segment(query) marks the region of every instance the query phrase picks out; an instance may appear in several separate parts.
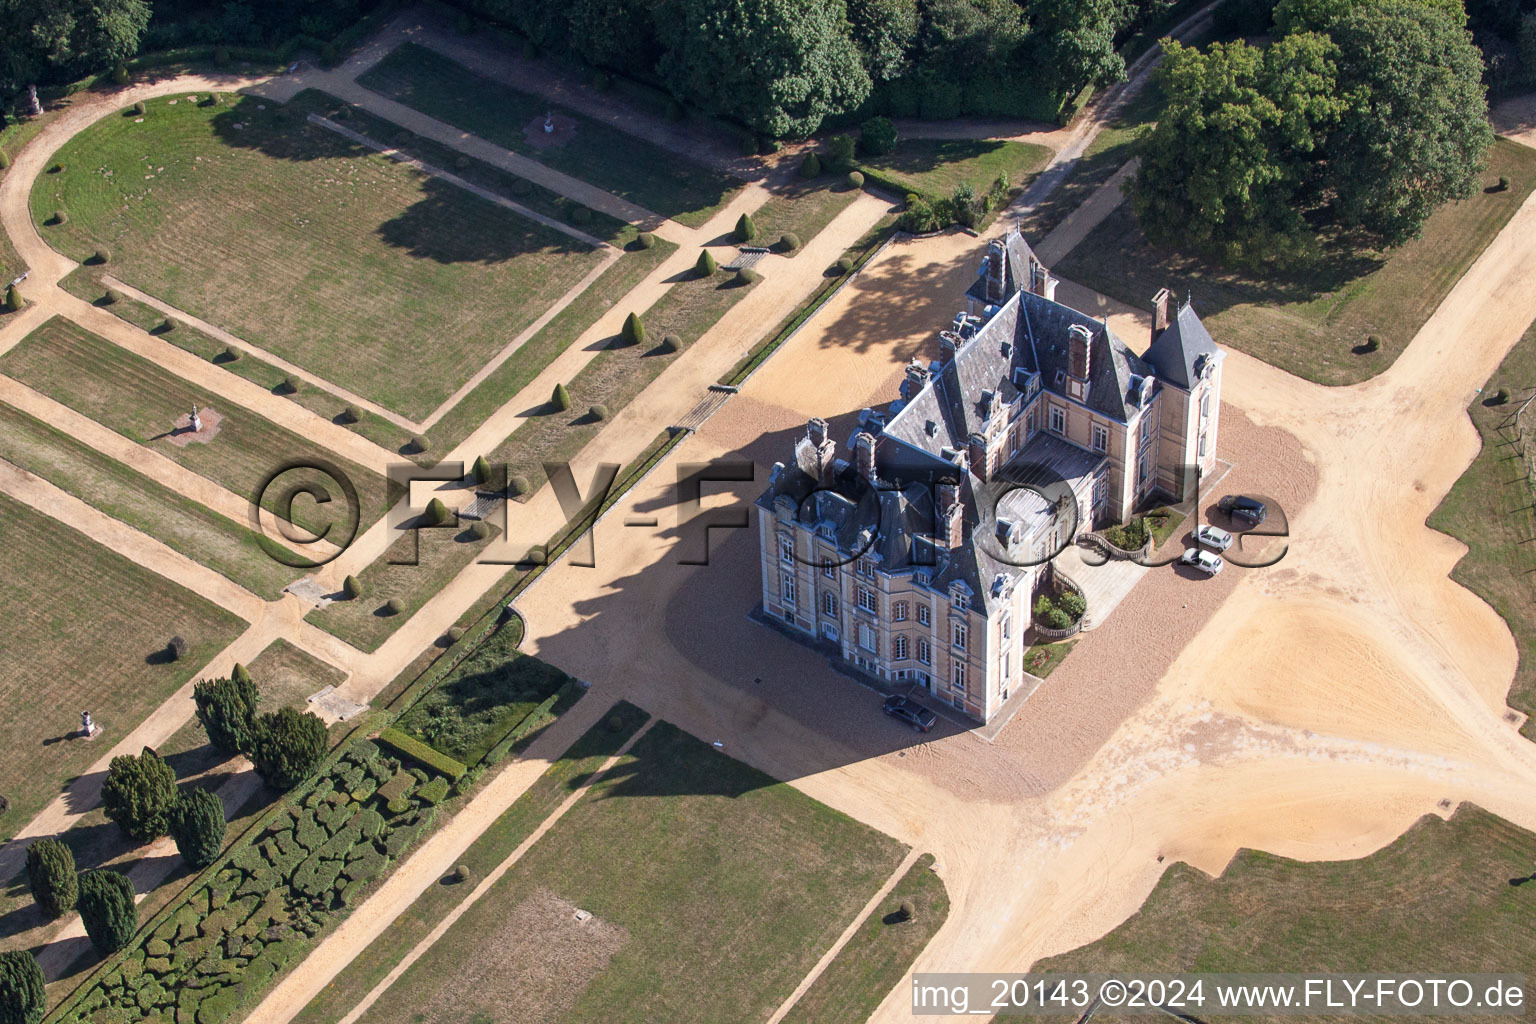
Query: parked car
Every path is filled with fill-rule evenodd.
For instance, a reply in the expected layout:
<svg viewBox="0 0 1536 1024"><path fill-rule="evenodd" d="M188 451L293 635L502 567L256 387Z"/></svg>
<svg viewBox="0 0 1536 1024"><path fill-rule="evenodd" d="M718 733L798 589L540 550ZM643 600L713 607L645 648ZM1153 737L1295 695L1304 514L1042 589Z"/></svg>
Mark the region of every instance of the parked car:
<svg viewBox="0 0 1536 1024"><path fill-rule="evenodd" d="M1244 495L1227 495L1220 499L1219 508L1235 520L1239 520L1253 526L1263 523L1267 516L1267 507L1261 500Z"/></svg>
<svg viewBox="0 0 1536 1024"><path fill-rule="evenodd" d="M936 713L904 696L894 695L887 698L882 706L885 714L911 725L916 732L925 733L931 730L937 719Z"/></svg>
<svg viewBox="0 0 1536 1024"><path fill-rule="evenodd" d="M1214 549L1218 553L1223 552L1230 547L1234 539L1231 533L1209 524L1202 524L1194 532L1194 537L1198 544Z"/></svg>
<svg viewBox="0 0 1536 1024"><path fill-rule="evenodd" d="M1187 565L1212 576L1219 574L1224 567L1224 560L1218 555L1200 548L1187 548L1180 559L1181 564Z"/></svg>

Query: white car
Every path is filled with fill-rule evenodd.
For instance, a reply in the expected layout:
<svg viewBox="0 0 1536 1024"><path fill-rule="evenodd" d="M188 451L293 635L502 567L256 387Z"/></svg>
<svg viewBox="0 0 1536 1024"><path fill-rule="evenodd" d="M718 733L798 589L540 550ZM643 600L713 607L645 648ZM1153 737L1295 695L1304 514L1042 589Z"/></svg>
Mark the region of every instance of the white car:
<svg viewBox="0 0 1536 1024"><path fill-rule="evenodd" d="M1181 564L1187 565L1213 576L1219 574L1224 567L1224 560L1218 555L1200 548L1187 548L1180 559Z"/></svg>
<svg viewBox="0 0 1536 1024"><path fill-rule="evenodd" d="M1233 534L1209 524L1202 524L1194 532L1194 537L1198 544L1214 549L1217 553L1226 551L1233 542Z"/></svg>

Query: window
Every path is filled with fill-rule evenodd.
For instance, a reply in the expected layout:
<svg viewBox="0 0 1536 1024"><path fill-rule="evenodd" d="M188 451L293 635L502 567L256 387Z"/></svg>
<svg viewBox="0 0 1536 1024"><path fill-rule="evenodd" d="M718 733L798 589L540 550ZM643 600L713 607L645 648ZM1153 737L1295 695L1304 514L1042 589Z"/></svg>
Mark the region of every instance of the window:
<svg viewBox="0 0 1536 1024"><path fill-rule="evenodd" d="M1026 438L1032 438L1037 431L1037 408L1033 406L1028 410L1026 418Z"/></svg>
<svg viewBox="0 0 1536 1024"><path fill-rule="evenodd" d="M859 646L865 650L874 653L877 649L877 639L875 631L873 627L866 623L861 623L858 630Z"/></svg>
<svg viewBox="0 0 1536 1024"><path fill-rule="evenodd" d="M1005 640L1009 638L1011 634L1011 612L1005 611L1001 618L1001 638Z"/></svg>
<svg viewBox="0 0 1536 1024"><path fill-rule="evenodd" d="M921 663L926 665L931 664L931 649L929 641L925 638L919 638L917 644L917 660Z"/></svg>
<svg viewBox="0 0 1536 1024"><path fill-rule="evenodd" d="M868 559L860 559L858 563L858 574L867 578L872 578L874 574L874 565L872 560Z"/></svg>
<svg viewBox="0 0 1536 1024"><path fill-rule="evenodd" d="M961 623L955 623L953 627L953 644L958 649L963 650L967 647L968 633L967 626Z"/></svg>
<svg viewBox="0 0 1536 1024"><path fill-rule="evenodd" d="M954 610L958 612L963 612L967 610L968 606L968 597L957 589L952 595L951 599Z"/></svg>
<svg viewBox="0 0 1536 1024"><path fill-rule="evenodd" d="M1064 435L1066 431L1066 413L1064 408L1057 406L1051 406L1049 414L1050 430L1059 435Z"/></svg>
<svg viewBox="0 0 1536 1024"><path fill-rule="evenodd" d="M1108 441L1108 432L1107 428L1101 425L1095 424L1092 431L1092 442L1094 450L1099 452L1103 452L1107 451Z"/></svg>
<svg viewBox="0 0 1536 1024"><path fill-rule="evenodd" d="M861 586L857 588L857 601L859 608L872 613L877 612L877 599L875 593L867 588Z"/></svg>
<svg viewBox="0 0 1536 1024"><path fill-rule="evenodd" d="M958 693L964 693L966 690L966 666L965 662L956 660L953 664L951 689Z"/></svg>
<svg viewBox="0 0 1536 1024"><path fill-rule="evenodd" d="M895 621L906 621L908 617L908 603L904 601L896 601L892 607L892 619Z"/></svg>
<svg viewBox="0 0 1536 1024"><path fill-rule="evenodd" d="M1141 419L1140 424L1140 439L1143 444L1146 444L1152 436L1155 423L1155 418L1149 414L1144 414Z"/></svg>
<svg viewBox="0 0 1536 1024"><path fill-rule="evenodd" d="M1207 450L1207 434L1203 432L1199 435L1198 448L1198 457L1202 459L1205 458Z"/></svg>
<svg viewBox="0 0 1536 1024"><path fill-rule="evenodd" d="M951 701L952 705L955 709L963 712L965 709L965 705L963 697L959 696L954 696Z"/></svg>
<svg viewBox="0 0 1536 1024"><path fill-rule="evenodd" d="M836 596L830 592L823 592L822 611L825 616L836 616L838 604Z"/></svg>
<svg viewBox="0 0 1536 1024"><path fill-rule="evenodd" d="M1009 455L1015 454L1018 450L1020 442L1020 425L1016 422L1012 427L1009 434Z"/></svg>
<svg viewBox="0 0 1536 1024"><path fill-rule="evenodd" d="M1011 675L1010 668L1010 652L1004 650L1001 660L1001 677L1005 680L1009 679Z"/></svg>
<svg viewBox="0 0 1536 1024"><path fill-rule="evenodd" d="M1139 459L1138 474L1138 486L1143 487L1147 485L1150 472L1150 456L1148 451L1143 450Z"/></svg>
<svg viewBox="0 0 1536 1024"><path fill-rule="evenodd" d="M1209 414L1210 396L1209 390L1202 392L1200 403L1200 416L1202 420L1208 418Z"/></svg>
<svg viewBox="0 0 1536 1024"><path fill-rule="evenodd" d="M822 563L822 574L824 578L833 579L836 577L836 565L830 561Z"/></svg>
<svg viewBox="0 0 1536 1024"><path fill-rule="evenodd" d="M892 653L893 660L907 660L909 656L908 641L907 637L903 635L899 635L893 638Z"/></svg>
<svg viewBox="0 0 1536 1024"><path fill-rule="evenodd" d="M1094 478L1093 489L1093 508L1102 509L1107 505L1108 493L1107 475L1099 475Z"/></svg>
<svg viewBox="0 0 1536 1024"><path fill-rule="evenodd" d="M917 620L920 625L928 626L931 623L929 606L925 604L917 604Z"/></svg>
<svg viewBox="0 0 1536 1024"><path fill-rule="evenodd" d="M781 561L791 564L794 560L794 544L792 538L788 536L782 535L779 538L779 550Z"/></svg>
<svg viewBox="0 0 1536 1024"><path fill-rule="evenodd" d="M791 605L796 604L796 580L794 574L786 571L782 576L781 597L784 604Z"/></svg>

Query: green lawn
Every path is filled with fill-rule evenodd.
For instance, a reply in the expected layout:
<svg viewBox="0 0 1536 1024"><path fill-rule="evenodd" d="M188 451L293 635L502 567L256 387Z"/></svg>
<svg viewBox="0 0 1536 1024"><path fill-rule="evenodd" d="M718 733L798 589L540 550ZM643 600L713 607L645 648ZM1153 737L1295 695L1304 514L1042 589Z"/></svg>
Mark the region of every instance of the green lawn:
<svg viewBox="0 0 1536 1024"><path fill-rule="evenodd" d="M913 865L785 1017L784 1024L822 1024L834 1021L865 1022L890 992L905 980L915 959L946 919L949 907L947 890L933 869L934 857L926 853ZM904 903L910 903L914 912L910 920L900 912Z"/></svg>
<svg viewBox="0 0 1536 1024"><path fill-rule="evenodd" d="M1129 204L1122 204L1053 269L1061 276L1142 309L1157 290L1166 286L1182 297L1187 291L1216 340L1323 385L1344 385L1368 379L1390 366L1470 265L1505 224L1536 185L1536 151L1501 139L1492 147L1484 180L1492 185L1503 175L1512 181L1509 192L1479 192L1469 200L1445 205L1425 225L1422 237L1386 254L1332 247L1321 260L1295 272L1258 275L1222 269L1201 260L1153 247L1143 238ZM1372 334L1381 338L1379 352L1355 352Z"/></svg>
<svg viewBox="0 0 1536 1024"><path fill-rule="evenodd" d="M1043 680L1056 669L1066 657L1077 641L1071 640L1036 644L1026 650L1024 658L1024 670Z"/></svg>
<svg viewBox="0 0 1536 1024"><path fill-rule="evenodd" d="M958 185L968 182L980 196L986 193L1000 174L1006 173L1013 188L1017 189L1049 160L1051 153L1045 146L1002 140L964 140L902 139L891 154L861 161L862 165L892 179L907 191L947 199Z"/></svg>
<svg viewBox="0 0 1536 1024"><path fill-rule="evenodd" d="M142 124L133 116L109 116L74 137L56 156L64 171L40 175L32 193L33 215L48 242L78 261L105 247L112 275L337 384L412 419L421 419L588 272L600 255L584 243L379 155L305 120L305 97L283 108L251 98L225 97L219 106L197 106L182 96L150 101ZM51 223L58 209L68 211L67 224Z"/></svg>
<svg viewBox="0 0 1536 1024"><path fill-rule="evenodd" d="M578 178L647 209L689 226L700 226L739 189L741 182L707 169L633 135L555 107L554 113L573 119L576 131L566 144L544 150L529 144L523 129L536 118L541 119L551 110L549 101L493 81L423 47L406 42L358 79L363 86L465 131Z"/></svg>
<svg viewBox="0 0 1536 1024"><path fill-rule="evenodd" d="M6 609L5 642L0 645L0 731L0 791L11 806L0 818L0 837L9 836L56 796L69 779L82 772L246 628L243 620L95 543L89 537L0 494L0 532L7 554L7 570L0 579L0 596ZM103 725L104 734L92 742L70 738L85 708ZM172 662L163 654L172 635L181 635L191 647L187 656Z"/></svg>
<svg viewBox="0 0 1536 1024"><path fill-rule="evenodd" d="M605 777L427 951L361 1019L369 1024L474 1020L479 1013L493 1020L727 1022L763 1020L790 992L902 858L901 845L664 723L657 723ZM593 920L577 927L570 907L588 910Z"/></svg>
<svg viewBox="0 0 1536 1024"><path fill-rule="evenodd" d="M624 346L615 337L567 385L572 407L563 413L549 408L525 421L487 457L494 464L508 464L511 475L525 475L535 490L546 479L542 464L570 459L605 425L589 411L596 405L605 405L614 416L677 358L677 353L662 352L660 342L667 335L677 335L686 349L712 327L751 287L737 283L734 274L721 271L709 278L690 277L673 285L643 316L647 340L638 346Z"/></svg>
<svg viewBox="0 0 1536 1024"><path fill-rule="evenodd" d="M351 478L361 501L360 529L382 514L385 495L384 479L223 398L215 396L60 317L46 322L0 359L0 371L247 499L254 497L259 485L280 467L295 461L319 461L334 465ZM194 403L202 410L212 409L224 416L218 434L207 443L174 444L167 438L177 418L186 415ZM303 497L295 503L296 518L307 526L331 518Z"/></svg>
<svg viewBox="0 0 1536 1024"><path fill-rule="evenodd" d="M388 929L345 967L295 1019L295 1024L332 1024L348 1014L429 932L468 895L472 888L521 844L570 794L581 787L648 719L646 712L621 700L556 760L543 775L462 854L460 861L472 871L470 884L441 884L431 887L402 912Z"/></svg>
<svg viewBox="0 0 1536 1024"><path fill-rule="evenodd" d="M1510 706L1536 717L1536 598L1531 587L1536 568L1536 515L1531 508L1536 499L1529 468L1536 459L1536 437L1529 439L1530 451L1523 451L1512 419L1517 407L1536 391L1536 330L1533 326L1510 352L1467 410L1483 441L1479 454L1428 519L1429 526L1458 538L1470 548L1451 573L1453 578L1490 604L1506 620L1515 640L1520 659L1508 698ZM1501 388L1509 388L1513 396L1509 404L1483 404ZM1528 737L1536 737L1535 717L1522 729Z"/></svg>
<svg viewBox="0 0 1536 1024"><path fill-rule="evenodd" d="M823 175L809 181L797 177L781 188L775 189L773 197L752 215L757 231L756 244L777 248L782 235L787 232L797 236L802 246L808 243L857 197L858 193L837 176ZM797 251L786 255L798 255Z"/></svg>
<svg viewBox="0 0 1536 1024"><path fill-rule="evenodd" d="M1336 862L1302 862L1254 851L1242 851L1217 879L1181 863L1170 866L1139 912L1099 941L1034 965L1033 971L1082 972L1134 971L1139 972L1520 972L1536 959L1536 882L1525 882L1536 865L1536 836L1479 808L1464 804L1448 822L1428 815L1395 842L1367 858ZM1099 1013L1094 1021L1133 1020ZM1284 1017L1286 1021L1339 1019Z"/></svg>
<svg viewBox="0 0 1536 1024"><path fill-rule="evenodd" d="M0 402L0 457L45 479L74 496L269 600L278 598L283 587L299 577L300 571L275 561L260 546L245 522L235 522L189 499L33 417Z"/></svg>

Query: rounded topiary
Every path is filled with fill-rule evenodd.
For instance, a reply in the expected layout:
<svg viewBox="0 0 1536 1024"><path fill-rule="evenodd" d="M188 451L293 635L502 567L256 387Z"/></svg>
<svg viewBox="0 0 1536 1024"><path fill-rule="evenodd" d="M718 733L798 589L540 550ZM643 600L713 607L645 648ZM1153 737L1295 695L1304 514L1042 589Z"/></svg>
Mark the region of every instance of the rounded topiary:
<svg viewBox="0 0 1536 1024"><path fill-rule="evenodd" d="M1509 388L1505 387L1500 387L1495 394L1494 399L1497 404L1505 404L1509 402L1512 396Z"/></svg>
<svg viewBox="0 0 1536 1024"><path fill-rule="evenodd" d="M748 286L759 282L762 278L760 273L750 268L743 268L738 271L736 277L737 283L744 286Z"/></svg>
<svg viewBox="0 0 1536 1024"><path fill-rule="evenodd" d="M255 710L260 701L260 694L249 673L242 664L236 663L229 678L197 680L193 692L196 715L205 732L212 747L228 755L242 754L250 749Z"/></svg>
<svg viewBox="0 0 1536 1024"><path fill-rule="evenodd" d="M110 258L110 251L105 248L98 248L93 254L92 259L92 263L96 265L103 265L109 262Z"/></svg>
<svg viewBox="0 0 1536 1024"><path fill-rule="evenodd" d="M514 497L529 494L531 487L529 479L525 475L518 474L511 477L508 486L508 491L509 495Z"/></svg>
<svg viewBox="0 0 1536 1024"><path fill-rule="evenodd" d="M695 273L701 277L708 277L713 275L718 268L718 264L713 255L707 250L702 250L695 266Z"/></svg>
<svg viewBox="0 0 1536 1024"><path fill-rule="evenodd" d="M458 864L454 870L453 875L456 882L461 884L468 881L471 877L471 872L469 867L464 864Z"/></svg>
<svg viewBox="0 0 1536 1024"><path fill-rule="evenodd" d="M861 189L864 184L865 178L861 171L853 171L848 174L846 179L848 186L852 189Z"/></svg>
<svg viewBox="0 0 1536 1024"><path fill-rule="evenodd" d="M206 106L218 106L220 103L220 96L215 92L211 92L203 102L199 105Z"/></svg>
<svg viewBox="0 0 1536 1024"><path fill-rule="evenodd" d="M739 218L734 230L734 236L738 241L743 243L751 241L756 235L756 225L749 214L743 213Z"/></svg>
<svg viewBox="0 0 1536 1024"><path fill-rule="evenodd" d="M21 310L24 305L24 301L17 287L13 284L7 287L5 298L5 307L8 312L15 312Z"/></svg>
<svg viewBox="0 0 1536 1024"><path fill-rule="evenodd" d="M433 497L429 503L423 515L425 522L432 526L441 526L451 522L453 517L443 501L439 498Z"/></svg>
<svg viewBox="0 0 1536 1024"><path fill-rule="evenodd" d="M547 560L547 551L544 545L534 545L528 551L522 560L525 564L540 565L545 564Z"/></svg>
<svg viewBox="0 0 1536 1024"><path fill-rule="evenodd" d="M339 52L336 46L331 42L327 42L321 47L320 54L320 61L323 67L330 68L334 67L339 61Z"/></svg>
<svg viewBox="0 0 1536 1024"><path fill-rule="evenodd" d="M48 174L62 174L66 168L65 164L57 162L48 167Z"/></svg>
<svg viewBox="0 0 1536 1024"><path fill-rule="evenodd" d="M415 453L423 453L430 449L430 441L427 436L419 435L413 435L410 441L410 446Z"/></svg>
<svg viewBox="0 0 1536 1024"><path fill-rule="evenodd" d="M178 329L180 325L176 319L169 317L163 319L158 328L161 334L168 334L172 333ZM225 352L226 356L229 350L226 348Z"/></svg>
<svg viewBox="0 0 1536 1024"><path fill-rule="evenodd" d="M801 177L808 179L818 177L822 172L822 165L819 157L814 151L806 154L800 165L799 172Z"/></svg>
<svg viewBox="0 0 1536 1024"><path fill-rule="evenodd" d="M110 954L126 946L137 930L137 912L132 884L126 876L112 870L95 870L80 876L80 889L78 905L83 925L92 944L101 954Z"/></svg>
<svg viewBox="0 0 1536 1024"><path fill-rule="evenodd" d="M625 319L621 332L621 337L626 345L636 345L643 344L645 340L645 327L638 314L631 312Z"/></svg>
<svg viewBox="0 0 1536 1024"><path fill-rule="evenodd" d="M1365 351L1370 352L1375 352L1379 350L1381 346L1381 340L1378 336L1373 334L1367 337L1364 347Z"/></svg>
<svg viewBox="0 0 1536 1024"><path fill-rule="evenodd" d="M170 816L170 832L178 851L189 866L199 870L211 864L218 856L223 846L227 825L222 802L208 790L195 788L181 792Z"/></svg>
<svg viewBox="0 0 1536 1024"><path fill-rule="evenodd" d="M525 197L531 194L534 188L533 183L523 178L514 178L510 186L511 193L516 196Z"/></svg>
<svg viewBox="0 0 1536 1024"><path fill-rule="evenodd" d="M125 65L121 63L115 66L111 74L111 81L117 85L126 85L130 80L130 75L128 70Z"/></svg>
<svg viewBox="0 0 1536 1024"><path fill-rule="evenodd" d="M1498 180L1498 191L1508 191L1510 187L1510 179L1506 176L1501 176Z"/></svg>
<svg viewBox="0 0 1536 1024"><path fill-rule="evenodd" d="M482 521L476 521L469 527L469 533L474 540L485 540L489 538L491 534L491 529L489 525Z"/></svg>
<svg viewBox="0 0 1536 1024"><path fill-rule="evenodd" d="M854 268L854 261L851 257L845 256L839 258L833 265L835 270L840 274L845 275L851 272Z"/></svg>
<svg viewBox="0 0 1536 1024"><path fill-rule="evenodd" d="M665 353L674 353L680 351L682 346L682 341L676 334L669 334L664 336L660 344L661 350Z"/></svg>
<svg viewBox="0 0 1536 1024"><path fill-rule="evenodd" d="M571 404L569 394L566 386L562 383L558 383L554 388L551 399L551 403L554 408L559 411L565 411L569 409Z"/></svg>
<svg viewBox="0 0 1536 1024"><path fill-rule="evenodd" d="M592 221L592 211L586 207L577 205L570 210L569 218L572 223L580 226L589 225Z"/></svg>
<svg viewBox="0 0 1536 1024"><path fill-rule="evenodd" d="M900 903L899 911L903 921L911 921L915 919L915 905L910 901L904 901Z"/></svg>
<svg viewBox="0 0 1536 1024"><path fill-rule="evenodd" d="M896 148L898 137L897 130L889 118L878 116L863 122L858 146L865 154L877 156L888 154Z"/></svg>
<svg viewBox="0 0 1536 1024"><path fill-rule="evenodd" d="M184 638L179 635L174 635L169 641L166 649L169 656L172 660L179 660L187 656L189 649L188 643Z"/></svg>
<svg viewBox="0 0 1536 1024"><path fill-rule="evenodd" d="M656 236L650 232L640 232L636 238L636 244L640 249L647 250L652 249L656 243Z"/></svg>
<svg viewBox="0 0 1536 1024"><path fill-rule="evenodd" d="M603 404L595 404L590 408L589 413L593 420L601 422L610 419L610 411L607 405Z"/></svg>
<svg viewBox="0 0 1536 1024"><path fill-rule="evenodd" d="M761 151L761 144L755 135L748 133L744 133L741 137L740 143L742 155L751 156L755 156Z"/></svg>
<svg viewBox="0 0 1536 1024"><path fill-rule="evenodd" d="M342 417L345 423L354 424L361 422L364 417L364 410L359 406L350 404L345 406L342 413Z"/></svg>
<svg viewBox="0 0 1536 1024"><path fill-rule="evenodd" d="M23 950L0 953L0 1022L7 1024L39 1024L47 1008L45 987L47 979L32 953Z"/></svg>
<svg viewBox="0 0 1536 1024"><path fill-rule="evenodd" d="M606 721L607 727L610 732L615 733L622 731L625 725L624 719L618 714L610 714Z"/></svg>
<svg viewBox="0 0 1536 1024"><path fill-rule="evenodd" d="M103 305L113 305L122 301L124 297L123 293L118 290L113 288L108 288L104 293L101 301Z"/></svg>
<svg viewBox="0 0 1536 1024"><path fill-rule="evenodd" d="M295 375L290 375L285 377L282 383L282 390L285 394L292 395L296 394L301 390L302 384L301 380Z"/></svg>
<svg viewBox="0 0 1536 1024"><path fill-rule="evenodd" d="M133 113L138 116L143 116L146 112L146 105L141 101L135 103L132 108Z"/></svg>
<svg viewBox="0 0 1536 1024"><path fill-rule="evenodd" d="M782 234L779 240L779 247L781 251L791 252L800 248L801 242L797 235L792 232L787 232Z"/></svg>
<svg viewBox="0 0 1536 1024"><path fill-rule="evenodd" d="M72 850L56 838L45 838L35 842L26 850L26 869L30 887L35 903L49 918L56 918L75 909L78 893L78 873Z"/></svg>
<svg viewBox="0 0 1536 1024"><path fill-rule="evenodd" d="M460 155L455 160L455 167L459 170L467 170L471 165L471 160L468 156Z"/></svg>
<svg viewBox="0 0 1536 1024"><path fill-rule="evenodd" d="M444 635L450 644L459 642L463 637L465 633L464 629L458 626L452 626L447 629Z"/></svg>
<svg viewBox="0 0 1536 1024"><path fill-rule="evenodd" d="M342 592L347 599L354 600L363 595L363 586L356 576L348 574L344 579L342 587Z"/></svg>
<svg viewBox="0 0 1536 1024"><path fill-rule="evenodd" d="M10 166L11 160L9 156L4 151L0 151L0 169L5 169Z"/></svg>
<svg viewBox="0 0 1536 1024"><path fill-rule="evenodd" d="M58 209L53 214L50 223L56 226L61 226L68 223L68 212L62 209Z"/></svg>

